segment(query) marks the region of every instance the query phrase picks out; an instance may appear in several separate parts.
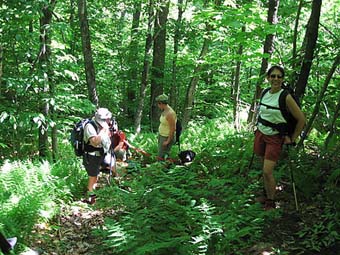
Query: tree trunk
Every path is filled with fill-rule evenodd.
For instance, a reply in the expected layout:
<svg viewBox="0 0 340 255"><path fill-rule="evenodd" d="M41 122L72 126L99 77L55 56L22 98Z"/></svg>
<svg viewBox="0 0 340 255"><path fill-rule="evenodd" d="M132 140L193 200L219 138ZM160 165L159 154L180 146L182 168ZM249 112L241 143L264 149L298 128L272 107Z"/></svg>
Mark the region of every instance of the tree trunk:
<svg viewBox="0 0 340 255"><path fill-rule="evenodd" d="M78 40L77 36L79 36L78 27L76 16L76 9L77 7L76 0L70 0L70 12L69 23L71 30L73 34L72 38L69 43L69 48L70 46L69 53L73 55L74 55L76 50L77 40Z"/></svg>
<svg viewBox="0 0 340 255"><path fill-rule="evenodd" d="M255 123L255 114L257 107L257 101L260 97L262 89L261 86L263 83L265 76L266 71L268 68L268 60L272 54L274 50L274 43L275 35L273 34L268 34L266 37L264 44L264 54L268 54L268 57L266 57L262 58L262 60L260 72L258 81L256 84L256 89L253 100L251 105L250 110L248 117L248 123L251 123L252 127ZM267 22L272 25L278 24L277 23L277 14L279 6L279 0L269 0L268 14L267 18Z"/></svg>
<svg viewBox="0 0 340 255"><path fill-rule="evenodd" d="M40 68L44 76L43 82L41 90L42 90L40 102L40 111L44 117L40 119L39 134L39 157L43 158L47 157L48 153L48 128L49 108L49 104L45 97L50 94L50 90L52 74L50 63L51 50L50 46L51 40L49 36L49 29L52 18L52 11L54 7L56 0L51 0L51 2L43 7L42 12L43 15L40 19L40 47L39 60Z"/></svg>
<svg viewBox="0 0 340 255"><path fill-rule="evenodd" d="M90 34L87 16L86 0L78 0L78 13L80 24L81 37L82 43L82 47L84 58L85 72L89 99L92 103L98 107L99 103L97 94L95 76L95 69L93 61L91 45Z"/></svg>
<svg viewBox="0 0 340 255"><path fill-rule="evenodd" d="M0 45L0 97L2 94L2 88L3 88L2 84L3 68L3 48L1 44Z"/></svg>
<svg viewBox="0 0 340 255"><path fill-rule="evenodd" d="M234 126L237 132L241 131L240 130L240 76L241 64L241 60L238 60L236 66L234 83L233 90L233 99L234 105L233 109L234 121ZM240 59L243 53L243 45L241 44L239 45L238 54L238 55ZM246 28L244 25L242 28L242 32L244 33L246 29Z"/></svg>
<svg viewBox="0 0 340 255"><path fill-rule="evenodd" d="M298 58L297 57L297 39L298 35L299 21L302 8L304 0L299 0L299 3L296 17L295 21L293 37L293 41L292 58L292 68L293 72L290 79L290 84L295 84L296 78L298 75L296 71L296 68L300 62Z"/></svg>
<svg viewBox="0 0 340 255"><path fill-rule="evenodd" d="M33 37L34 27L34 22L35 21L31 20L29 22L29 27L28 31L30 35L31 34ZM33 55L28 55L27 60L31 67L34 65L34 60ZM34 52L33 51L32 47L29 48L30 52Z"/></svg>
<svg viewBox="0 0 340 255"><path fill-rule="evenodd" d="M305 90L313 59L314 52L318 36L318 31L319 23L321 8L322 0L313 0L311 16L310 17L307 28L305 37L306 41L306 46L305 53L299 77L297 83L295 87L295 93L297 98L301 103L301 98L304 94Z"/></svg>
<svg viewBox="0 0 340 255"><path fill-rule="evenodd" d="M304 133L307 134L308 134L315 119L318 113L319 113L320 105L323 99L329 83L336 69L340 62L340 55L338 54L324 82L323 87L320 92L317 99L316 104L313 111L312 115L308 122L306 128L305 126ZM299 141L299 145L302 145L304 140L306 137L307 136L303 136L301 140Z"/></svg>
<svg viewBox="0 0 340 255"><path fill-rule="evenodd" d="M340 97L338 97L338 100L334 114L331 124L329 133L327 137L326 136L325 145L324 143L325 150L327 150L330 142L332 140L333 136L336 131L337 128L336 123L337 119L338 121L340 110Z"/></svg>
<svg viewBox="0 0 340 255"><path fill-rule="evenodd" d="M51 131L52 143L52 156L53 162L56 162L57 158L58 150L58 129L56 124L57 120L58 117L56 111L55 113L55 108L53 104L50 109L50 115L51 119L54 123L54 125L51 125L52 133ZM55 98L55 86L54 82L51 82L50 85L50 94L51 98Z"/></svg>
<svg viewBox="0 0 340 255"><path fill-rule="evenodd" d="M172 65L172 80L170 94L170 104L172 108L176 110L177 116L178 114L178 109L177 107L179 95L178 92L179 90L177 82L177 57L179 46L179 42L181 38L181 27L182 23L183 7L183 0L178 0L177 7L178 5L178 14L174 35L174 47Z"/></svg>
<svg viewBox="0 0 340 255"><path fill-rule="evenodd" d="M153 60L151 74L151 115L150 113L151 121L151 127L153 131L155 123L158 123L160 112L154 102L155 97L163 93L164 77L165 56L166 50L166 26L167 18L169 10L169 1L164 2L162 0L163 4L157 12L155 21L154 34L153 56Z"/></svg>
<svg viewBox="0 0 340 255"><path fill-rule="evenodd" d="M129 48L129 52L128 61L130 67L129 72L128 78L130 79L127 86L127 99L128 97L127 112L128 118L132 120L134 117L136 106L136 88L138 87L137 83L138 71L138 64L139 60L136 56L138 55L138 31L140 19L141 9L141 1L137 0L134 4L134 10L131 31L131 40Z"/></svg>
<svg viewBox="0 0 340 255"><path fill-rule="evenodd" d="M153 9L153 0L149 0L148 13L148 31L146 39L144 54L143 69L141 83L139 99L138 105L135 117L135 132L136 134L140 133L141 129L141 121L143 113L144 104L144 100L146 95L146 89L148 82L149 70L150 62L149 60L151 56L152 42L153 44L152 33Z"/></svg>
<svg viewBox="0 0 340 255"><path fill-rule="evenodd" d="M201 50L198 63L193 73L193 77L192 77L189 85L187 90L183 116L182 122L183 130L187 125L190 119L194 100L194 96L196 89L197 84L199 80L199 74L203 67L202 59L203 60L208 52L210 41L209 36L206 36ZM212 27L208 24L206 24L207 30L207 34L209 34Z"/></svg>

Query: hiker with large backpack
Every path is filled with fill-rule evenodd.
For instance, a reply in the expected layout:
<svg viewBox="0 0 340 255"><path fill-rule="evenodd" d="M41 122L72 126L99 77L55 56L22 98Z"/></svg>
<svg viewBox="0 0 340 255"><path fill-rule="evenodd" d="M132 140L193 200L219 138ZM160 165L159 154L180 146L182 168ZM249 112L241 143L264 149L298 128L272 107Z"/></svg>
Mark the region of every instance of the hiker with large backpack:
<svg viewBox="0 0 340 255"><path fill-rule="evenodd" d="M275 65L267 70L266 78L271 86L263 91L260 102L257 129L255 133L254 148L254 153L263 159L263 179L266 196L265 201L265 209L268 210L275 208L275 198L276 184L273 173L276 164L280 156L283 144L294 144L296 140L299 136L305 124L305 117L296 101L290 93L284 87L283 83L285 74L284 70L281 66Z"/></svg>
<svg viewBox="0 0 340 255"><path fill-rule="evenodd" d="M164 94L163 94L156 97L156 101L160 110L162 111L160 118L159 132L158 139L158 155L159 159L164 159L168 157L172 146L175 142L175 137L177 117L176 113L168 104L168 96Z"/></svg>
<svg viewBox="0 0 340 255"><path fill-rule="evenodd" d="M96 112L94 117L84 126L84 132L83 136L84 142L86 148L83 155L83 164L87 172L89 177L88 182L88 200L84 201L94 205L96 200L96 196L94 192L94 187L98 180L98 176L100 172L101 163L103 162L106 153L110 151L111 143L111 134L109 125L111 120L112 114L108 109L104 108L99 108Z"/></svg>

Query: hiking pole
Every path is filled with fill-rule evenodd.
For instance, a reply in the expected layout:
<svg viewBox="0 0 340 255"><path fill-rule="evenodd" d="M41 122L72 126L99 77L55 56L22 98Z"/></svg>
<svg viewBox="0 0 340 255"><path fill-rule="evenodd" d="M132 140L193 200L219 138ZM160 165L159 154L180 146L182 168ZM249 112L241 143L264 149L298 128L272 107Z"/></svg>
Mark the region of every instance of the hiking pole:
<svg viewBox="0 0 340 255"><path fill-rule="evenodd" d="M250 170L251 166L252 167L254 159L255 154L254 151L253 151L251 159L248 166L248 170Z"/></svg>
<svg viewBox="0 0 340 255"><path fill-rule="evenodd" d="M298 211L299 210L297 198L295 182L293 172L291 161L290 152L289 147L293 145L287 144L287 148L288 156L288 166L290 171L290 175L292 183L294 197L296 210Z"/></svg>

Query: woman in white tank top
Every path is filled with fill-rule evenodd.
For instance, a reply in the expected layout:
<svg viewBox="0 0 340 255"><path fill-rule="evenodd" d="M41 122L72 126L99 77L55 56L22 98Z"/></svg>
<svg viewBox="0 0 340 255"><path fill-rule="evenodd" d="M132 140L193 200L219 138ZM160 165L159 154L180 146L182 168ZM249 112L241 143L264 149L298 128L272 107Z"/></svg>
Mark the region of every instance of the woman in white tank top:
<svg viewBox="0 0 340 255"><path fill-rule="evenodd" d="M265 202L265 210L275 209L275 200L276 182L273 173L274 168L280 156L283 144L293 144L301 132L305 124L305 118L299 107L291 95L289 93L286 97L286 104L288 109L297 121L297 124L293 134L289 137L280 135L278 131L259 122L255 135L254 146L254 153L259 156L260 156L263 161L263 179L266 196L261 200ZM285 74L284 69L280 66L274 65L267 71L267 75L266 77L271 86L269 91L263 96L262 101L263 105L260 108L260 117L266 121L274 123L284 123L286 122L280 110L272 109L279 106L279 96L283 91L282 86Z"/></svg>

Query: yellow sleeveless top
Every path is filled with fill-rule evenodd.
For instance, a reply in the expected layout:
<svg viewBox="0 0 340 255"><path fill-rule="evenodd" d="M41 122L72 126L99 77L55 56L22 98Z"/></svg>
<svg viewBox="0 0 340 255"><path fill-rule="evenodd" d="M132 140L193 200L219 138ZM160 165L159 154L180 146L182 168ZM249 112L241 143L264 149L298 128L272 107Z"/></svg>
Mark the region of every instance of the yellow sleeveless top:
<svg viewBox="0 0 340 255"><path fill-rule="evenodd" d="M168 137L170 133L170 127L168 122L166 118L162 113L160 117L159 133L161 136ZM177 118L174 120L177 121Z"/></svg>

